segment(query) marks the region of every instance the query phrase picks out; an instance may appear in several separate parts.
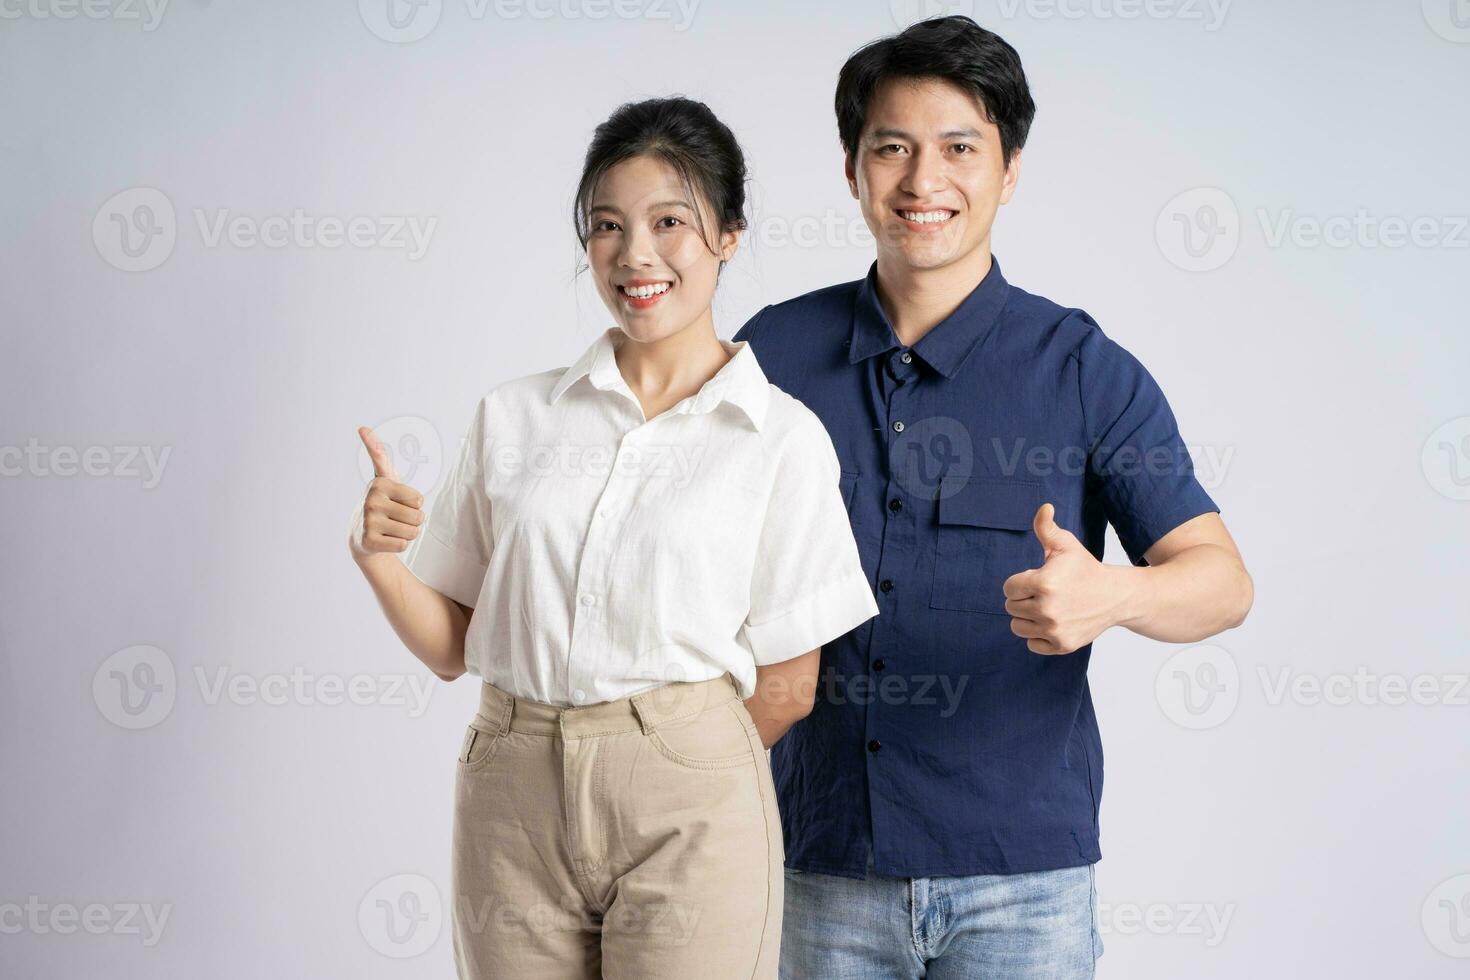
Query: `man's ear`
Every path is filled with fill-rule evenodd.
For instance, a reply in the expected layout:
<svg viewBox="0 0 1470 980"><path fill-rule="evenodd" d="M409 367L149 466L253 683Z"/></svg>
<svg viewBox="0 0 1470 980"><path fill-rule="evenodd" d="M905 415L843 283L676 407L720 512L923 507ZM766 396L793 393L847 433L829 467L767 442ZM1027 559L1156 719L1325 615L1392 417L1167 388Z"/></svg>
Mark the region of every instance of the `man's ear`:
<svg viewBox="0 0 1470 980"><path fill-rule="evenodd" d="M855 157L853 153L845 153L844 171L849 187L850 193L853 199L860 200L855 169Z"/></svg>
<svg viewBox="0 0 1470 980"><path fill-rule="evenodd" d="M1012 155L1007 165L1003 181L1000 203L1004 204L1009 202L1018 184L1021 165L1021 151L1017 150Z"/></svg>

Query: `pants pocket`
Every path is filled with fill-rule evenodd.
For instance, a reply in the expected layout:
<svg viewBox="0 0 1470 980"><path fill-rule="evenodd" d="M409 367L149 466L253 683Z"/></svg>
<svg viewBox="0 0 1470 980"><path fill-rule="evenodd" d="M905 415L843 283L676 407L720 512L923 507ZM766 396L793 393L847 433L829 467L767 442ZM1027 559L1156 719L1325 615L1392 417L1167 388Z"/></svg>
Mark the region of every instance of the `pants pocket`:
<svg viewBox="0 0 1470 980"><path fill-rule="evenodd" d="M497 730L492 730L477 720L467 726L458 758L458 763L461 771L472 772L480 770L493 758L503 738Z"/></svg>
<svg viewBox="0 0 1470 980"><path fill-rule="evenodd" d="M695 715L663 722L655 727L647 737L660 754L672 762L685 768L701 770L732 768L753 763L746 724L731 706L739 702L733 700L709 708Z"/></svg>

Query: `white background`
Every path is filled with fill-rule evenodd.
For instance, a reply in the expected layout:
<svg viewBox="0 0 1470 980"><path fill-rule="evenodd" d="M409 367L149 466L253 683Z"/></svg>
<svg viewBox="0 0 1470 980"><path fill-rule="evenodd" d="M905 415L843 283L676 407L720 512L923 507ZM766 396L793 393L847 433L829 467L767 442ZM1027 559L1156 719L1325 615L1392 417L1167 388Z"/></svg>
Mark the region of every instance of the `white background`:
<svg viewBox="0 0 1470 980"><path fill-rule="evenodd" d="M384 0L326 3L176 1L165 8L0 0L0 449L4 555L0 629L0 975L21 977L419 977L452 975L446 910L453 759L477 696L473 680L432 685L420 709L396 685L433 680L396 641L346 551L345 529L367 472L355 426L380 425L431 490L483 391L504 379L569 363L609 321L577 265L569 202L591 129L622 100L680 92L705 100L738 134L750 159L752 240L724 275L715 313L727 338L762 304L865 274L872 252L844 183L831 103L837 71L851 50L925 12L969 11L1020 49L1039 106L1016 198L999 217L994 246L1011 283L1089 312L1157 376L1256 581L1249 622L1201 647L1170 647L1115 629L1097 641L1091 673L1108 761L1099 883L1107 978L1462 977L1470 970L1470 692L1465 689L1470 567L1470 332L1467 327L1470 5L1457 0L1203 4L1202 0L922 3L637 2L432 0L392 28ZM209 236L220 215L254 228L299 209L310 223L368 220L370 244L330 246L306 236L279 247ZM398 216L433 228L422 254L380 239ZM117 222L149 219L164 233L129 258ZM365 684L367 704L329 704L335 685ZM169 915L157 937L128 907ZM93 903L97 934L66 925ZM164 462L155 479L134 451Z"/></svg>

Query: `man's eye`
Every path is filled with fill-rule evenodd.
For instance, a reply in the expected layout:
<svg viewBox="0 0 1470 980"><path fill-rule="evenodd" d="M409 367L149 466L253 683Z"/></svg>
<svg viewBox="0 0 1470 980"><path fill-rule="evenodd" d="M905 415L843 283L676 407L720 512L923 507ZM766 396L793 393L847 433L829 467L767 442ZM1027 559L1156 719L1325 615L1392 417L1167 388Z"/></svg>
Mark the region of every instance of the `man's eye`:
<svg viewBox="0 0 1470 980"><path fill-rule="evenodd" d="M904 148L898 144L888 144L880 147L880 152L900 151Z"/></svg>
<svg viewBox="0 0 1470 980"><path fill-rule="evenodd" d="M967 144L955 144L954 149L962 155L968 153L974 152L974 147Z"/></svg>

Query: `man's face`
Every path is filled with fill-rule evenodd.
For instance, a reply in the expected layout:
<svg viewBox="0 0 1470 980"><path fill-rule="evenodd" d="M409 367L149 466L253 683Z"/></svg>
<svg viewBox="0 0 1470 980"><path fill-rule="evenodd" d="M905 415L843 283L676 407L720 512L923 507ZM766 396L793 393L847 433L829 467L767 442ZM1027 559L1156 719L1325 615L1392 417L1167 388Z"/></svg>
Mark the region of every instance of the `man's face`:
<svg viewBox="0 0 1470 980"><path fill-rule="evenodd" d="M980 100L954 83L939 79L895 79L882 83L874 93L854 158L849 156L845 169L853 196L860 201L864 217L877 242L880 268L934 270L989 253L990 230L999 206L1011 198L1019 173L1019 152L1007 166L1003 158L999 130L988 118Z"/></svg>

